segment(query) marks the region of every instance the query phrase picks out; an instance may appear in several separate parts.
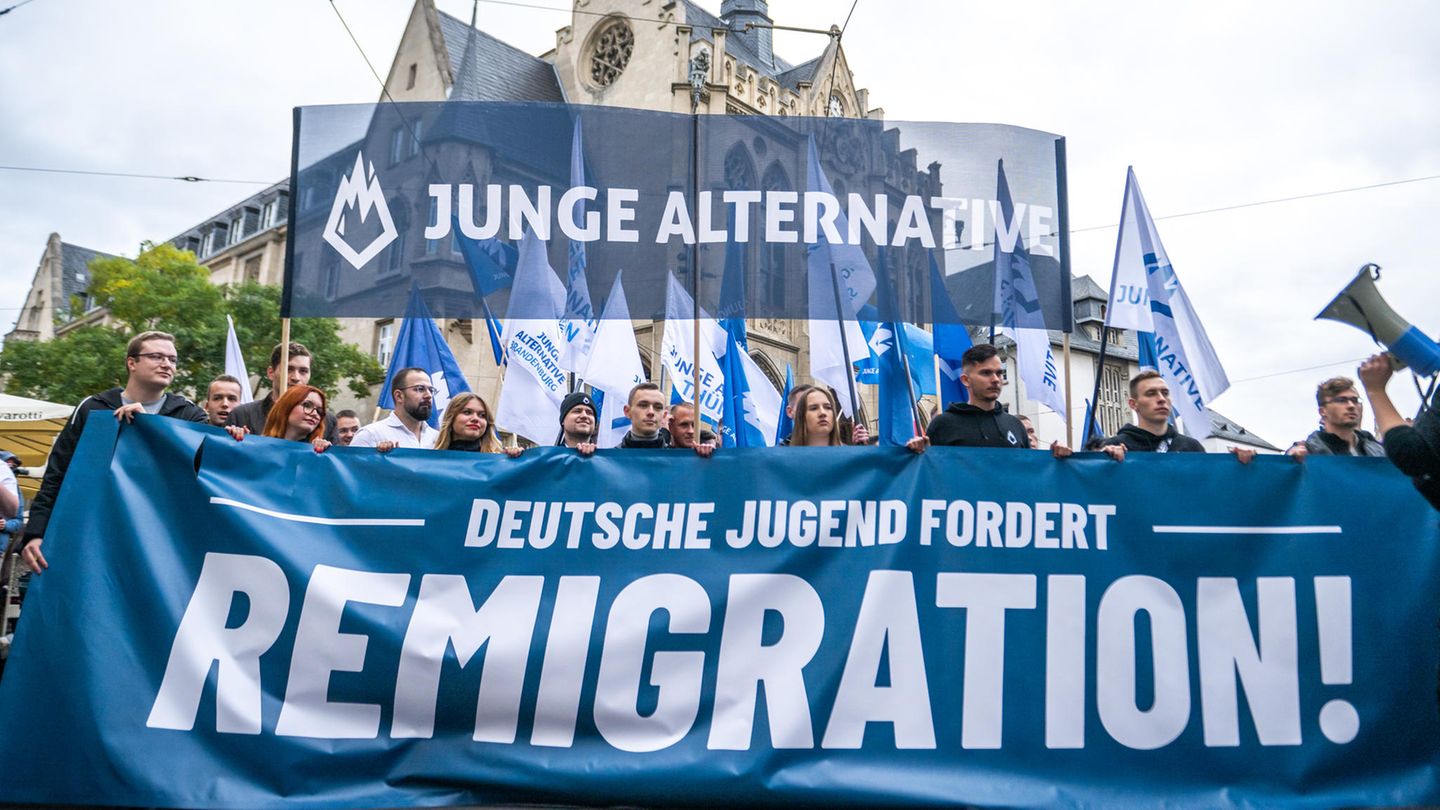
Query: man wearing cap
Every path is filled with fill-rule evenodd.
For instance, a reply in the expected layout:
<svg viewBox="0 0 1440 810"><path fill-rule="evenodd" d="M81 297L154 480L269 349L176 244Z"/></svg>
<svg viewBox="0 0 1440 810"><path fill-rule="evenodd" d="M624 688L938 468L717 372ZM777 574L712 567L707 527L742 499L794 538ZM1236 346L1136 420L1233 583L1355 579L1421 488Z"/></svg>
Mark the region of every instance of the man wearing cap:
<svg viewBox="0 0 1440 810"><path fill-rule="evenodd" d="M562 400L560 414L561 433L557 445L577 450L583 456L593 455L596 448L596 416L593 398L587 393L580 390L569 394Z"/></svg>

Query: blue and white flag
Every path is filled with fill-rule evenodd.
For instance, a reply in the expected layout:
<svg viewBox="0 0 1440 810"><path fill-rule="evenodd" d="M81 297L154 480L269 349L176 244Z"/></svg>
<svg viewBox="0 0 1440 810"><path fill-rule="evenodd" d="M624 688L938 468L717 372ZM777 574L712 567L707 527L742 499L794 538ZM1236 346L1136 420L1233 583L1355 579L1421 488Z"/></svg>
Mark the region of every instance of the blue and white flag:
<svg viewBox="0 0 1440 810"><path fill-rule="evenodd" d="M666 312L662 339L661 356L675 390L683 402L699 402L700 417L716 425L723 419L723 374L717 358L725 353L728 340L726 333L715 320L702 311L699 313L701 342L698 352L694 344L694 321L696 310L693 300L671 273L667 282ZM700 391L697 399L695 390L695 369L697 361L700 369Z"/></svg>
<svg viewBox="0 0 1440 810"><path fill-rule="evenodd" d="M935 260L933 252L928 253L932 288L931 299L933 331L933 344L937 374L938 395L942 409L956 402L968 402L968 391L960 382L963 355L973 344L966 327L961 323L947 292L942 276Z"/></svg>
<svg viewBox="0 0 1440 810"><path fill-rule="evenodd" d="M1001 331L1016 343L1017 366L1028 399L1043 404L1065 419L1067 414L1058 366L1055 360L1033 276L1021 220L1016 217L1002 161L998 161L997 196L1000 215L995 223L996 311L1001 314Z"/></svg>
<svg viewBox="0 0 1440 810"><path fill-rule="evenodd" d="M412 286L407 312L398 334L378 404L382 408L393 409L395 404L392 392L392 384L397 371L408 368L423 368L430 376L432 385L436 390L428 423L431 427L438 428L440 420L451 398L459 393L471 391L452 352L439 329L431 317L418 288Z"/></svg>
<svg viewBox="0 0 1440 810"><path fill-rule="evenodd" d="M833 230L821 224L806 245L811 376L836 390L843 413L854 416L850 398L853 370L846 360L846 348L851 364L868 356L865 337L856 317L859 309L867 303L876 286L875 274L859 245L845 244L843 236L848 230L848 221L842 212L835 218ZM807 192L827 195L834 201L834 191L821 166L813 135L808 141Z"/></svg>
<svg viewBox="0 0 1440 810"><path fill-rule="evenodd" d="M508 318L503 340L508 360L507 371L499 398L496 420L500 428L525 437L536 444L549 444L558 429L560 404L567 392L567 383L560 359L562 344L558 323L564 305L565 290L549 264L544 243L528 230L522 240L511 300L524 308L515 310L535 316Z"/></svg>
<svg viewBox="0 0 1440 810"><path fill-rule="evenodd" d="M744 315L745 301L743 246L732 239L728 241L718 317L727 339L727 347L721 363L724 380L724 401L719 433L723 447L765 447L774 445L779 412L783 410L783 401L770 381L748 353L748 338Z"/></svg>
<svg viewBox="0 0 1440 810"><path fill-rule="evenodd" d="M1205 411L1229 386L1229 380L1204 329L1169 260L1142 195L1132 167L1128 171L1107 314L1107 327L1135 330L1144 349L1153 348L1153 363L1171 390L1172 403L1186 433L1208 432L1210 421Z"/></svg>
<svg viewBox="0 0 1440 810"><path fill-rule="evenodd" d="M774 444L778 445L783 440L787 439L793 431L794 425L793 419L787 411L790 394L794 387L793 367L787 363L784 387L781 393Z"/></svg>
<svg viewBox="0 0 1440 810"><path fill-rule="evenodd" d="M587 258L585 242L572 238L569 242L565 308L560 324L561 335L564 340L561 364L564 369L581 374L588 367L598 325L596 314L592 305L586 274ZM570 185L572 190L586 188L583 151L581 118L575 117L571 150ZM587 222L590 216L584 213L584 197L573 202L573 220ZM567 205L563 197L561 205ZM599 214L593 214L597 222Z"/></svg>
<svg viewBox="0 0 1440 810"><path fill-rule="evenodd" d="M591 387L603 395L597 398L597 443L601 448L617 446L630 426L622 410L627 403L630 390L645 379L643 366L637 344L622 283L622 273L618 271L606 303L603 318L599 320L587 366L579 372Z"/></svg>
<svg viewBox="0 0 1440 810"><path fill-rule="evenodd" d="M240 403L247 403L253 401L253 396L248 371L245 366L244 359L234 327L233 318L227 314L227 333L225 359L225 374L235 377L240 383Z"/></svg>
<svg viewBox="0 0 1440 810"><path fill-rule="evenodd" d="M456 216L451 220L454 242L465 260L475 294L481 304L481 315L486 324L495 363L499 366L505 364L501 338L503 327L492 311L487 298L491 293L511 286L518 257L518 250L495 238L477 239L467 236Z"/></svg>

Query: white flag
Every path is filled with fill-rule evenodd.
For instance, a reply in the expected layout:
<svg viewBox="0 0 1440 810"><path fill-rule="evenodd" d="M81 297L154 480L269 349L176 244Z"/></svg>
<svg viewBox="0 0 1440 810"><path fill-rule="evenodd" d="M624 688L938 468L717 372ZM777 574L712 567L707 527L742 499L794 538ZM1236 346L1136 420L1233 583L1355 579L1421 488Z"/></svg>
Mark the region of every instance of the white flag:
<svg viewBox="0 0 1440 810"><path fill-rule="evenodd" d="M1229 381L1204 329L1170 263L1150 215L1132 168L1128 171L1120 234L1116 253L1106 325L1135 330L1142 340L1153 339L1155 367L1169 386L1175 411L1189 434L1208 432L1210 424L1206 411L1216 397L1229 388Z"/></svg>
<svg viewBox="0 0 1440 810"><path fill-rule="evenodd" d="M544 243L528 231L521 242L514 282L510 293L509 310L503 342L509 360L496 415L497 426L540 444L550 444L559 430L559 408L567 390L565 374L560 364L561 338L558 323L564 304L565 290L549 264Z"/></svg>
<svg viewBox="0 0 1440 810"><path fill-rule="evenodd" d="M225 374L235 377L240 383L240 403L247 403L254 400L248 373L246 369L231 316L227 315L228 332L226 342L225 365Z"/></svg>
<svg viewBox="0 0 1440 810"><path fill-rule="evenodd" d="M600 447L615 447L629 428L623 412L630 390L637 384L646 380L622 284L622 272L617 273L593 342L589 362L581 374L587 383L604 394L598 419L598 443Z"/></svg>
<svg viewBox="0 0 1440 810"><path fill-rule="evenodd" d="M846 245L843 240L848 230L848 221L843 213L836 218L834 234L827 235L824 228L816 228L815 241L806 243L811 376L835 389L844 414L854 417L850 396L853 382L853 370L844 358L847 347L851 364L869 357L868 344L855 316L859 309L867 303L876 286L875 274L859 245ZM814 140L812 136L808 143L807 191L829 196L839 209L832 187L820 166Z"/></svg>
<svg viewBox="0 0 1440 810"><path fill-rule="evenodd" d="M1043 329L1025 328L999 330L1015 341L1019 376L1024 383L1027 399L1044 404L1063 418L1067 417L1061 379L1047 331Z"/></svg>
<svg viewBox="0 0 1440 810"><path fill-rule="evenodd" d="M666 312L661 351L662 359L681 398L687 402L696 402L694 394L696 355L694 344L694 301L671 273L667 280ZM701 389L699 400L701 416L717 424L723 415L723 374L718 363L716 351L723 357L726 336L724 331L715 320L701 311L701 350L699 354L700 381Z"/></svg>

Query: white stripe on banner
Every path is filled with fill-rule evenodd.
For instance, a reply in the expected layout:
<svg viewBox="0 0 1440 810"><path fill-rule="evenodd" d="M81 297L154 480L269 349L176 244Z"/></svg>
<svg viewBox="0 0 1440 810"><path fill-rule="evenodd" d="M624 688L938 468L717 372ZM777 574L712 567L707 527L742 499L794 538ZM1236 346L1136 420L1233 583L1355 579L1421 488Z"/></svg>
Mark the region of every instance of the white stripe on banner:
<svg viewBox="0 0 1440 810"><path fill-rule="evenodd" d="M1241 534L1264 535L1337 534L1343 533L1341 527L1337 525L1261 526L1208 526L1152 525L1153 532L1159 534Z"/></svg>
<svg viewBox="0 0 1440 810"><path fill-rule="evenodd" d="M349 519L290 514L271 510L226 498L210 497L210 504L229 506L275 518L295 522L324 525L343 526L370 526L383 527L406 526L425 526L425 519L382 518L362 519Z"/></svg>

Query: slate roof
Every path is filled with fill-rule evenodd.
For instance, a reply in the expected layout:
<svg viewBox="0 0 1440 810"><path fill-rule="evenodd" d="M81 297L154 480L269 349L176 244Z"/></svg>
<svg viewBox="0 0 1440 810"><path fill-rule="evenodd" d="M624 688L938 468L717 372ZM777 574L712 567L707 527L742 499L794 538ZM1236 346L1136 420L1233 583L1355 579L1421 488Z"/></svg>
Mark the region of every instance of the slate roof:
<svg viewBox="0 0 1440 810"><path fill-rule="evenodd" d="M794 66L777 55L773 55L773 65L764 64L759 55L751 45L733 31L726 38L726 53L763 75L778 81L779 76L793 70ZM703 40L709 42L713 42L710 32L712 28L728 28L726 23L691 0L682 0L685 10L685 24L692 26L691 41ZM810 64L813 73L813 63L818 63L818 57L805 64ZM796 81L803 80L800 76Z"/></svg>
<svg viewBox="0 0 1440 810"><path fill-rule="evenodd" d="M72 296L86 294L91 278L88 266L91 261L98 258L115 258L112 254L61 242L61 302L59 308L67 310Z"/></svg>
<svg viewBox="0 0 1440 810"><path fill-rule="evenodd" d="M1089 276L1075 276L1072 285L1072 298L1077 301L1087 298L1092 298L1107 302L1109 298L1108 292Z"/></svg>
<svg viewBox="0 0 1440 810"><path fill-rule="evenodd" d="M437 12L454 80L450 99L470 101L530 101L563 102L564 98L553 65L508 44L444 12Z"/></svg>
<svg viewBox="0 0 1440 810"><path fill-rule="evenodd" d="M1280 449L1257 435L1248 431L1237 423L1211 409L1207 409L1207 416L1211 419L1212 430L1209 436L1279 452Z"/></svg>

